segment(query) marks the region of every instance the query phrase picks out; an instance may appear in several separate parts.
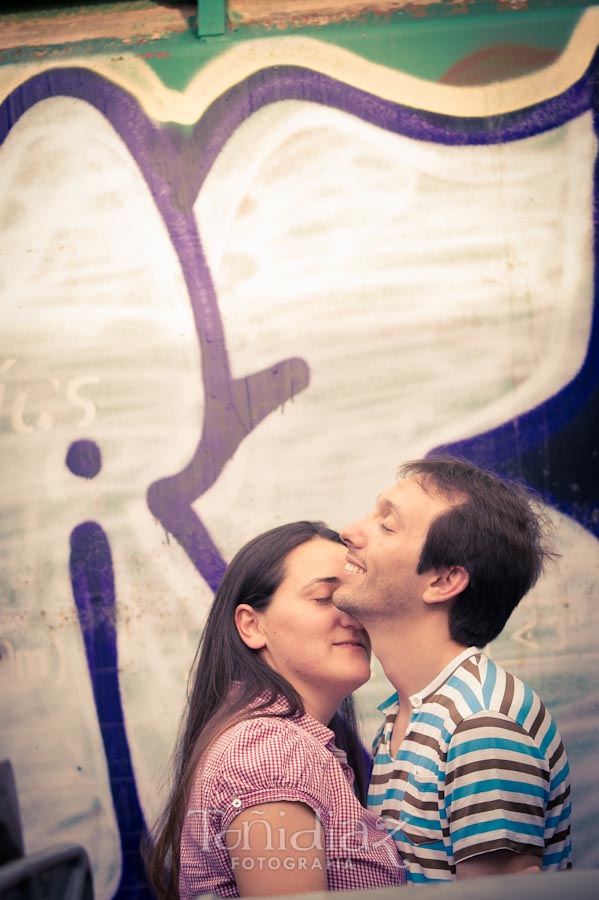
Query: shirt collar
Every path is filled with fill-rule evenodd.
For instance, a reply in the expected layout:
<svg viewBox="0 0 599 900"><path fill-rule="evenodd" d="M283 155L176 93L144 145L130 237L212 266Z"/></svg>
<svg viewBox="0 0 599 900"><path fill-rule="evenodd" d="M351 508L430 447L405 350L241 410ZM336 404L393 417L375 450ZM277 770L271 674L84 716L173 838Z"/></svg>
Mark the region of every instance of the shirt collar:
<svg viewBox="0 0 599 900"><path fill-rule="evenodd" d="M429 684L419 691L411 695L409 698L412 707L417 708L423 705L426 699L436 692L442 684L444 684L453 672L458 668L469 658L482 652L477 647L472 646L463 650L446 665L441 672L437 674ZM390 697L378 706L378 709L385 714L390 712L397 711L392 708L398 708L399 704L398 694L395 691Z"/></svg>

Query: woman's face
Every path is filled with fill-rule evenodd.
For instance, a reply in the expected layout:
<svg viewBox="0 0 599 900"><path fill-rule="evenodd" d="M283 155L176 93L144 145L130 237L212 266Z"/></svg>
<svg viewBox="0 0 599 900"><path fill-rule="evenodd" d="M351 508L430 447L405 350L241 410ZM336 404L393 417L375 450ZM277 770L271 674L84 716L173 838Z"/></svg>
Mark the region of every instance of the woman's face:
<svg viewBox="0 0 599 900"><path fill-rule="evenodd" d="M345 563L347 551L345 546L317 537L299 546L286 557L284 578L267 608L257 614L263 645L258 651L266 662L289 681L302 697L307 711L322 721L328 721L343 698L370 678L370 645L367 634L353 617L337 609L332 602L333 591L338 587Z"/></svg>

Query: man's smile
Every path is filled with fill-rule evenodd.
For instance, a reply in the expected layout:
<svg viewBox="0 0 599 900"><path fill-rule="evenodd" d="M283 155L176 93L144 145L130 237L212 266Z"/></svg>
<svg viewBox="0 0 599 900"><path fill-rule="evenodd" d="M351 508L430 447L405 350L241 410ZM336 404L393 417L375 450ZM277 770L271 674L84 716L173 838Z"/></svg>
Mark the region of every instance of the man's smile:
<svg viewBox="0 0 599 900"><path fill-rule="evenodd" d="M360 564L352 557L348 556L346 559L344 570L346 572L354 574L363 574L366 572L366 568Z"/></svg>

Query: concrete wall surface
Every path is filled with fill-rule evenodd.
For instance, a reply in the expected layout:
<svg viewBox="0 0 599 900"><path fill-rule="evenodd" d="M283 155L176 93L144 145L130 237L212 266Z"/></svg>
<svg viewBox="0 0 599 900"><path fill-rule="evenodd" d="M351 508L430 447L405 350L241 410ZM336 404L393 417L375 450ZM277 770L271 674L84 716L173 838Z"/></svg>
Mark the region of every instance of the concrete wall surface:
<svg viewBox="0 0 599 900"><path fill-rule="evenodd" d="M575 865L599 867L599 693L597 675L599 624L599 332L596 265L599 8L585 3L530 3L525 7L433 4L425 13L396 8L299 27L231 18L222 37L199 38L193 4L165 4L162 24L145 25L160 4L139 3L61 10L79 30L61 42L55 12L6 13L0 25L0 756L13 760L28 851L58 840L82 842L92 859L98 899L148 897L139 876L138 835L159 810L168 780L168 759L185 699L187 675L214 589L235 549L262 529L297 518L322 518L338 528L367 510L403 460L445 447L508 475L517 475L541 493L561 553L488 652L538 691L554 715L570 754L573 786ZM359 694L366 740L372 738L388 687L379 669Z"/></svg>

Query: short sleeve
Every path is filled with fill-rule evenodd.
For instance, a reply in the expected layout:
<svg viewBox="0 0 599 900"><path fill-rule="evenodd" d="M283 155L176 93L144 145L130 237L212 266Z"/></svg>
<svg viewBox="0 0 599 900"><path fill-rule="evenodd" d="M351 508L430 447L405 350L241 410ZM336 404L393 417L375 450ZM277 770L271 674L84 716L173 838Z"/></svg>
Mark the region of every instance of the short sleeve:
<svg viewBox="0 0 599 900"><path fill-rule="evenodd" d="M549 766L542 753L527 733L516 723L501 713L484 711L464 720L454 732L448 750L445 786L445 807L456 863L477 855L497 850L528 853L541 857L543 853L545 808L549 791Z"/></svg>
<svg viewBox="0 0 599 900"><path fill-rule="evenodd" d="M302 802L311 807L325 827L334 799L326 788L330 781L326 776L326 768L337 764L332 754L288 720L274 717L261 717L241 723L228 730L213 746L206 761L208 766L217 764L210 801L211 811L215 817L214 824L224 833L235 817L244 809L267 802L288 801Z"/></svg>

